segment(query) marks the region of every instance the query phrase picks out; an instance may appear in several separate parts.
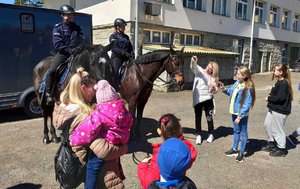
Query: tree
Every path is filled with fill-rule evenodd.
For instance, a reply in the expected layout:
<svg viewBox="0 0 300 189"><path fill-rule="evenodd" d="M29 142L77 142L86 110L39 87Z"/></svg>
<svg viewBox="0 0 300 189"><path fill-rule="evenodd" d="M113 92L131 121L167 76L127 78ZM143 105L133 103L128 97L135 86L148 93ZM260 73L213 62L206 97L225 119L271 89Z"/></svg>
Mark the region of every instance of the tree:
<svg viewBox="0 0 300 189"><path fill-rule="evenodd" d="M43 0L15 0L14 3L14 4L19 5L30 6L34 7L38 7L40 8L44 6Z"/></svg>

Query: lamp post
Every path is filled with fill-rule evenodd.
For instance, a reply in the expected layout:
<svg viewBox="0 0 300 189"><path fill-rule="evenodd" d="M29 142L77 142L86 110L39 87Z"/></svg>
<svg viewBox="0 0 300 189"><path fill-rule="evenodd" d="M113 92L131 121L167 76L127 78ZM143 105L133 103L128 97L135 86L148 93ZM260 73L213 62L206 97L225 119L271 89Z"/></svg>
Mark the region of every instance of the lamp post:
<svg viewBox="0 0 300 189"><path fill-rule="evenodd" d="M135 53L134 51L135 55L135 58L137 58L138 54L138 8L139 10L138 5L138 0L136 0L136 4L135 19Z"/></svg>
<svg viewBox="0 0 300 189"><path fill-rule="evenodd" d="M253 0L253 7L252 16L251 29L250 44L250 52L249 63L248 67L249 65L249 70L251 71L252 62L252 58L253 44L253 38L255 18L256 1L257 0Z"/></svg>

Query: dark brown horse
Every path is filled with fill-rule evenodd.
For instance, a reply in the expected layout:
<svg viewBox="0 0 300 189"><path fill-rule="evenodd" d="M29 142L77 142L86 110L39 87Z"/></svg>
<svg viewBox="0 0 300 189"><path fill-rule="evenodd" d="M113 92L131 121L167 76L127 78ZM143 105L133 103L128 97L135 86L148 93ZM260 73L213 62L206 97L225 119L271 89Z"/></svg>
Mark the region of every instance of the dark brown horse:
<svg viewBox="0 0 300 189"><path fill-rule="evenodd" d="M86 49L77 55L71 56L72 62L70 69L70 73L68 78L66 79L65 84L61 85L59 88L55 87L54 92L55 100L59 102L59 97L60 93L64 88L69 78L72 74L76 73L77 68L82 67L93 76L97 80L101 79L105 79L109 80L110 76L106 74L111 72L109 57L107 53L111 48L110 44L107 46L98 45ZM44 125L44 130L43 143L47 144L51 142L59 142L55 129L52 122L52 116L54 105L46 106L45 99L40 97L42 96L39 92L40 86L42 82L43 78L53 59L53 56L49 56L38 63L34 69L33 77L33 81L35 92L38 98L39 103L43 111ZM48 135L49 131L48 126L48 118L50 118L50 125L51 141ZM105 78L106 75L109 78Z"/></svg>
<svg viewBox="0 0 300 189"><path fill-rule="evenodd" d="M183 73L180 67L183 63L182 52L183 54L183 49L179 52L174 51L171 46L170 51L156 51L139 56L134 62L127 70L125 74L125 81L120 85L121 93L122 97L128 102L128 106L129 110L136 119L133 129L131 131L131 139L135 138L136 136L140 136L140 127L141 121L143 114L144 108L152 91L153 87L153 83L158 77L162 72L166 70L176 81L177 85L182 85L184 81Z"/></svg>

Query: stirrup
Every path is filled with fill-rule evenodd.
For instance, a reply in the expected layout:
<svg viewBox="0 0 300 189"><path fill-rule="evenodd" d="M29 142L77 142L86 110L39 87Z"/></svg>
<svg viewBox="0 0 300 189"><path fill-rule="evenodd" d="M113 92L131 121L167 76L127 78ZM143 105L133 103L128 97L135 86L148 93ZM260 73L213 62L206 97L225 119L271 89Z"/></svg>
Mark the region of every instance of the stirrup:
<svg viewBox="0 0 300 189"><path fill-rule="evenodd" d="M49 105L47 106L52 105L53 105L54 101L53 97L48 93L46 93L45 97L46 95L46 105Z"/></svg>

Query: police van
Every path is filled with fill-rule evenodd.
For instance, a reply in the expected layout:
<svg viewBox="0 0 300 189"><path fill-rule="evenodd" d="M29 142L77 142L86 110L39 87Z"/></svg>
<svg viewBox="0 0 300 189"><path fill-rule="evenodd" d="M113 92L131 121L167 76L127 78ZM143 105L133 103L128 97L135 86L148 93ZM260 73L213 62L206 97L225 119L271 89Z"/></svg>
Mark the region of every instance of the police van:
<svg viewBox="0 0 300 189"><path fill-rule="evenodd" d="M0 3L0 110L15 108L23 108L25 113L30 117L37 117L41 115L41 111L33 87L33 70L36 64L47 56L54 54L54 48L52 42L52 30L54 25L62 21L59 10L55 10L14 5ZM74 20L81 28L86 38L88 45L92 45L92 16L87 14L79 13L75 13Z"/></svg>

